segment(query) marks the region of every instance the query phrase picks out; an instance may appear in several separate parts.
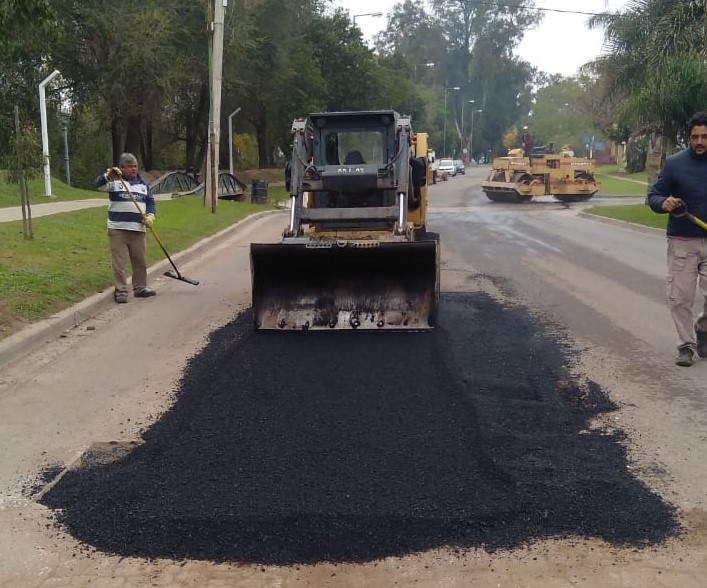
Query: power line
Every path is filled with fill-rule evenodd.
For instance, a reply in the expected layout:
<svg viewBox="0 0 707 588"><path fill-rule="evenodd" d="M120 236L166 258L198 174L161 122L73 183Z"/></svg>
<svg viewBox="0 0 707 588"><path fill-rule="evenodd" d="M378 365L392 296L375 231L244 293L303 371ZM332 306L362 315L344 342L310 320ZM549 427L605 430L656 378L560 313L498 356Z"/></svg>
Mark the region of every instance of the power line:
<svg viewBox="0 0 707 588"><path fill-rule="evenodd" d="M535 6L531 9L543 12L551 12L573 14L592 16L597 16L604 13L591 12L576 10L542 7ZM498 7L519 8L519 4L512 4L478 1L475 4Z"/></svg>

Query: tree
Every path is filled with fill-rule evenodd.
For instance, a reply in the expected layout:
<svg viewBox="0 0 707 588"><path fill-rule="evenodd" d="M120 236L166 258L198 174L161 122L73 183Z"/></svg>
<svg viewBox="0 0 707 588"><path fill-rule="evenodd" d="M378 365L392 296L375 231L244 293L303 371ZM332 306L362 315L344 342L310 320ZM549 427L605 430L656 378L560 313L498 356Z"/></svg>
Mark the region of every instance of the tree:
<svg viewBox="0 0 707 588"><path fill-rule="evenodd" d="M434 140L440 144L446 116L448 128L456 130L457 137L469 134L468 121L461 129L462 109L469 109L469 100L474 100L474 108L484 110L474 134L474 150L486 150L489 145L500 150L503 131L516 122L520 114L529 112L531 101L531 86L535 73L530 65L513 55L513 49L521 40L525 31L539 22L541 14L533 9L532 3L496 0L477 2L473 0L433 0L430 4L433 12L427 13L422 3L416 0L408 0L395 6L388 23L388 29L377 38L377 48L386 54L401 53L412 65L430 62L436 64L424 79L434 81L437 91L435 126L431 131ZM440 100L446 88L459 86L460 90L448 93L446 101ZM445 102L447 106L446 113L440 105Z"/></svg>
<svg viewBox="0 0 707 588"><path fill-rule="evenodd" d="M320 97L324 92L324 85L317 70L316 59L312 60L312 48L307 38L307 32L319 18L320 6L313 0L265 0L257 3L243 2L238 11L240 22L237 36L233 35L226 39L224 73L224 101L242 106L239 121L245 121L255 134L258 146L258 159L260 167L273 166L275 146L287 146L293 116L303 116L301 111L316 103L322 104Z"/></svg>
<svg viewBox="0 0 707 588"><path fill-rule="evenodd" d="M444 33L437 19L426 11L424 4L421 0L406 0L402 3L395 4L389 17L386 30L378 34L375 40L376 51L381 55L399 54L404 56L411 65L413 77L416 68L423 64L434 63L431 69L424 72L425 79L435 79L440 86L443 82L442 68L446 51L446 42Z"/></svg>
<svg viewBox="0 0 707 588"><path fill-rule="evenodd" d="M643 132L656 131L672 142L681 134L690 115L707 104L707 72L704 60L704 26L707 19L704 2L689 0L632 0L623 12L605 13L590 20L591 27L605 27L605 44L610 52L591 64L592 71L603 78L604 100L615 104L615 113L620 125L626 124Z"/></svg>
<svg viewBox="0 0 707 588"><path fill-rule="evenodd" d="M588 78L560 78L537 91L533 108L532 127L536 141L536 145L546 145L551 142L558 148L566 143L573 146L578 153L583 146L582 138L587 134L596 135L600 133L595 127L593 117L592 90L592 80Z"/></svg>
<svg viewBox="0 0 707 588"><path fill-rule="evenodd" d="M22 118L28 118L37 111L37 85L46 74L46 43L51 42L57 31L56 12L50 0L0 0L0 62L2 66L0 70L0 112L5 113L0 118L0 156L8 153L14 132L12 116L15 106L19 107Z"/></svg>
<svg viewBox="0 0 707 588"><path fill-rule="evenodd" d="M194 56L205 43L204 35L184 26L183 15L190 15L190 22L199 22L201 31L206 18L203 9L186 0L157 0L147 3L136 0L85 0L79 3L68 0L56 0L63 36L51 49L53 61L69 83L74 101L85 106L93 105L100 109L112 136L114 163L123 150L141 154L144 168L151 169L155 159L155 142L160 123L175 114L174 97L180 87L193 84ZM184 51L191 42L193 49ZM162 139L165 144L172 139Z"/></svg>
<svg viewBox="0 0 707 588"><path fill-rule="evenodd" d="M31 41L33 36L39 36L45 39L55 33L57 13L50 0L0 0L0 30L2 34L0 38L0 49L23 44L24 42Z"/></svg>

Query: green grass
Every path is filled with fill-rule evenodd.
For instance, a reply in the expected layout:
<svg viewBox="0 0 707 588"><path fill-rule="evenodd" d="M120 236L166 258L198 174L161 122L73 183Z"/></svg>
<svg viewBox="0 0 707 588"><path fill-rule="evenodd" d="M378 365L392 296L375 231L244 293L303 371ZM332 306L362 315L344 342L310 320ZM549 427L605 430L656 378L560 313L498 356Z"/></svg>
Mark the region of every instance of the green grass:
<svg viewBox="0 0 707 588"><path fill-rule="evenodd" d="M44 181L42 177L28 181L27 186L30 206L43 203L98 198L106 198L105 194L92 189L88 190L70 187L58 178L52 177L51 182L52 198L45 197ZM250 186L252 181L260 179L267 181L272 188L273 184L284 183L284 169L259 169L254 170L235 171L235 175L243 182ZM0 170L0 208L21 206L21 199L19 185L5 182L6 173Z"/></svg>
<svg viewBox="0 0 707 588"><path fill-rule="evenodd" d="M269 184L278 183L284 183L285 179L284 168L281 169L277 168L275 169L260 169L254 170L234 171L234 175L243 182L249 184L254 180L266 180Z"/></svg>
<svg viewBox="0 0 707 588"><path fill-rule="evenodd" d="M602 183L599 194L617 196L646 196L647 190L647 185L636 182L647 182L647 171L631 174L627 174L622 170L622 166L613 166L596 166L595 175ZM600 206L584 209L585 213L621 220L654 228L665 229L667 224L667 215L656 214L645 204L631 205Z"/></svg>
<svg viewBox="0 0 707 588"><path fill-rule="evenodd" d="M637 183L615 178L610 176L599 173L595 173L596 179L602 183L598 193L603 195L624 196L646 196L646 186Z"/></svg>
<svg viewBox="0 0 707 588"><path fill-rule="evenodd" d="M44 193L44 183L43 179L35 179L28 181L27 185L29 202L30 206L47 202L53 202L105 197L105 195L93 190L84 190L70 187L56 178L52 178L51 183L52 198L47 198ZM0 183L0 208L21 206L21 198L19 185L4 182L4 176Z"/></svg>
<svg viewBox="0 0 707 588"><path fill-rule="evenodd" d="M647 187L647 172L642 172L631 174L627 174L622 170L622 166L613 165L611 166L597 166L595 170L595 176L601 183L600 194L621 196L622 195L630 196L645 195Z"/></svg>
<svg viewBox="0 0 707 588"><path fill-rule="evenodd" d="M106 207L93 208L34 218L32 222L34 240L24 239L21 221L0 223L0 337L7 337L29 323L46 318L89 296L112 287L112 274L106 232ZM187 196L157 203L158 217L154 227L170 254L184 250L206 236L212 235L253 213L273 208L275 202L287 198L283 187L269 187L269 205L219 200L215 214L209 207L204 207L202 196ZM148 234L148 265L164 260L164 255L154 240Z"/></svg>
<svg viewBox="0 0 707 588"><path fill-rule="evenodd" d="M623 165L602 165L600 166L596 166L596 171L603 174L610 174L620 176L625 176L626 178L643 181L647 181L648 174L646 170L639 172L627 174Z"/></svg>
<svg viewBox="0 0 707 588"><path fill-rule="evenodd" d="M658 214L654 212L645 204L638 204L636 205L626 205L598 206L585 209L583 212L600 216L622 220L654 228L665 229L667 224L668 214Z"/></svg>

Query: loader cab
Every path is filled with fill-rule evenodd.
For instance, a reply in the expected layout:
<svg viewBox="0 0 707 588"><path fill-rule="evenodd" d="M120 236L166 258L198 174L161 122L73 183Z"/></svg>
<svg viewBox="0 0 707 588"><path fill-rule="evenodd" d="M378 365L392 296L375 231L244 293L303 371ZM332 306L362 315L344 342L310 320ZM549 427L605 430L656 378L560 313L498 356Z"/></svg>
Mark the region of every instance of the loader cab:
<svg viewBox="0 0 707 588"><path fill-rule="evenodd" d="M394 190L378 190L378 178L390 174L389 163L397 153L396 126L398 115L395 111L369 111L357 113L320 113L310 115L312 138L312 150L313 162L321 179L324 190L315 195L315 207L349 208L373 206L391 206L395 201Z"/></svg>
<svg viewBox="0 0 707 588"><path fill-rule="evenodd" d="M351 165L372 164L381 165L385 163L386 152L385 137L383 133L378 130L364 131L355 131L332 129L325 133L323 139L325 146L325 165Z"/></svg>
<svg viewBox="0 0 707 588"><path fill-rule="evenodd" d="M323 113L310 115L313 135L313 152L314 164L318 166L334 166L343 165L352 157L352 153L358 151L361 161L352 162L384 166L395 153L397 112L391 111L374 111L357 113Z"/></svg>

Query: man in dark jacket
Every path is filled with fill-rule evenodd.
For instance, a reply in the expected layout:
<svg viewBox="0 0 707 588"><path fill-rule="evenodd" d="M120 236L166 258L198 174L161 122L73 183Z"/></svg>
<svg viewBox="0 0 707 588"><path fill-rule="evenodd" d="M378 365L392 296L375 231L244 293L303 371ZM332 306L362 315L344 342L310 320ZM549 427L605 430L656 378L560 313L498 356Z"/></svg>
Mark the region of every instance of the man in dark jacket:
<svg viewBox="0 0 707 588"><path fill-rule="evenodd" d="M668 296L670 310L677 332L678 355L675 364L686 367L692 365L695 353L702 357L707 357L707 232L680 213L687 211L699 218L707 220L707 112L698 112L692 117L688 126L689 147L668 158L648 196L648 203L652 210L658 213L671 213L667 226ZM698 286L701 298L701 311L696 320L693 316L693 304Z"/></svg>

